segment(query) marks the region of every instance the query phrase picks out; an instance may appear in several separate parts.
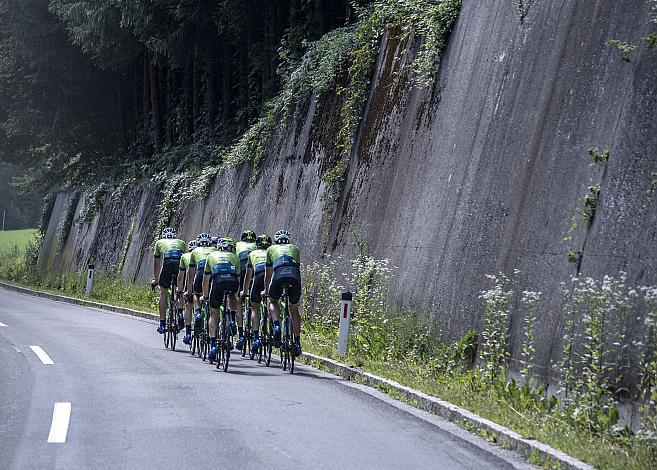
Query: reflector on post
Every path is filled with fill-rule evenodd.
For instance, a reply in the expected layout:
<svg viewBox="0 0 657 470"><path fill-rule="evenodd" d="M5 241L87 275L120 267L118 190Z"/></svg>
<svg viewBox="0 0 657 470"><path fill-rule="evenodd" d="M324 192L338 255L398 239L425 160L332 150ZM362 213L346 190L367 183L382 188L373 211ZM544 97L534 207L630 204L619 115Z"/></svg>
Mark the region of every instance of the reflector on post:
<svg viewBox="0 0 657 470"><path fill-rule="evenodd" d="M89 263L88 267L88 271L86 287L85 294L86 296L90 296L92 290L94 273L94 265Z"/></svg>
<svg viewBox="0 0 657 470"><path fill-rule="evenodd" d="M342 294L340 305L340 311L339 334L337 347L338 349L338 354L342 357L346 352L348 339L350 316L352 305L352 292L346 292Z"/></svg>

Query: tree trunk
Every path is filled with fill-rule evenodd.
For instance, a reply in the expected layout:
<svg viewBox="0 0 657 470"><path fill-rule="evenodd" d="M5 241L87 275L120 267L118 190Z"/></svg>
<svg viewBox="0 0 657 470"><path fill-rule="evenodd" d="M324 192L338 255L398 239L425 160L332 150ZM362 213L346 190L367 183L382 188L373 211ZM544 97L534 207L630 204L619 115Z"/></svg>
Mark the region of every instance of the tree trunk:
<svg viewBox="0 0 657 470"><path fill-rule="evenodd" d="M150 74L151 106L152 126L154 149L157 154L162 148L163 143L162 126L162 119L160 103L160 92L158 67L152 64L151 63Z"/></svg>
<svg viewBox="0 0 657 470"><path fill-rule="evenodd" d="M217 86L216 53L211 49L206 55L205 83L206 81L206 105L208 120L208 126L211 134L213 134L215 129L217 114Z"/></svg>
<svg viewBox="0 0 657 470"><path fill-rule="evenodd" d="M171 144L175 143L175 100L175 92L176 94L175 85L175 70L173 67L169 67L167 77L167 93L166 97L167 105L167 112L166 127L167 141Z"/></svg>
<svg viewBox="0 0 657 470"><path fill-rule="evenodd" d="M158 67L159 97L161 121L162 137L162 145L167 144L167 124L169 111L168 104L168 66Z"/></svg>
<svg viewBox="0 0 657 470"><path fill-rule="evenodd" d="M149 129L150 125L149 123L150 119L151 103L150 80L150 62L149 57L147 53L144 54L143 68L142 91L142 118L145 129Z"/></svg>
<svg viewBox="0 0 657 470"><path fill-rule="evenodd" d="M184 86L185 96L185 112L186 134L186 140L190 141L193 135L194 131L193 101L193 60L190 54L187 60L185 74L185 82Z"/></svg>
<svg viewBox="0 0 657 470"><path fill-rule="evenodd" d="M193 113L194 127L195 130L199 124L199 122L201 115L202 91L201 74L201 65L200 56L195 52L193 60Z"/></svg>
<svg viewBox="0 0 657 470"><path fill-rule="evenodd" d="M249 48L249 41L248 33L249 25L248 21L249 17L249 10L248 2L243 2L242 16L244 23L240 29L239 38L239 100L240 106L239 110L240 114L240 129L244 131L248 128L249 120Z"/></svg>
<svg viewBox="0 0 657 470"><path fill-rule="evenodd" d="M233 84L232 73L233 73L231 52L229 48L224 48L222 52L221 63L222 87L222 124L225 128L229 128L233 115L233 108L232 104L233 96Z"/></svg>

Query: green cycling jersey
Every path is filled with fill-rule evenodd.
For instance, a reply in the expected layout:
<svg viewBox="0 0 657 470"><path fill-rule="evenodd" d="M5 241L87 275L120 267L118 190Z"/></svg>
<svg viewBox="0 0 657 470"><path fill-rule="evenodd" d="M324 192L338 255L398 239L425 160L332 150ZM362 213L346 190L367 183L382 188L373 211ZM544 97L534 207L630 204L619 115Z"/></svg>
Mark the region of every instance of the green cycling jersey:
<svg viewBox="0 0 657 470"><path fill-rule="evenodd" d="M256 275L264 272L266 264L267 258L267 250L259 249L251 251L248 258L247 267L253 268Z"/></svg>
<svg viewBox="0 0 657 470"><path fill-rule="evenodd" d="M240 241L236 243L236 251L235 251L237 255L240 259L243 259L243 253L247 252L246 253L246 255L252 251L256 249L256 244L252 242L246 242Z"/></svg>
<svg viewBox="0 0 657 470"><path fill-rule="evenodd" d="M182 271L186 272L189 268L189 266L191 258L191 252L190 252L183 254L180 261L180 271Z"/></svg>
<svg viewBox="0 0 657 470"><path fill-rule="evenodd" d="M275 268L282 266L300 265L300 253L298 247L292 244L277 244L269 247L266 254L266 266Z"/></svg>
<svg viewBox="0 0 657 470"><path fill-rule="evenodd" d="M165 259L170 258L174 258L179 259L186 250L186 244L183 240L179 239L165 239L167 238L158 240L155 244L154 253L155 258L161 258L164 256Z"/></svg>
<svg viewBox="0 0 657 470"><path fill-rule="evenodd" d="M206 275L225 274L233 274L239 277L240 273L240 263L239 259L235 253L224 251L215 251L208 255L204 270Z"/></svg>
<svg viewBox="0 0 657 470"><path fill-rule="evenodd" d="M189 265L190 268L203 267L199 265L203 264L210 254L217 251L217 248L212 246L199 246L192 251L190 260Z"/></svg>

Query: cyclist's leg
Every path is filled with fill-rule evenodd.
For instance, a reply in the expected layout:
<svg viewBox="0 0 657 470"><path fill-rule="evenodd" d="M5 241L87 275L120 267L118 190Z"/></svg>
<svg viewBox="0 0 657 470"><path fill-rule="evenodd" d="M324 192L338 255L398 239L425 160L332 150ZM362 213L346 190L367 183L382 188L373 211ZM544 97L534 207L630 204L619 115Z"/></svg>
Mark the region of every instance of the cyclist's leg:
<svg viewBox="0 0 657 470"><path fill-rule="evenodd" d="M166 329L166 316L168 308L169 289L171 286L171 278L168 267L168 263L165 261L161 270L158 283L160 287L159 300L159 309L160 325L158 329L159 333L163 334Z"/></svg>
<svg viewBox="0 0 657 470"><path fill-rule="evenodd" d="M257 349L260 345L259 335L260 315L260 304L262 300L261 293L264 287L264 274L259 276L255 276L250 290L251 322L254 340L253 345L253 349Z"/></svg>
<svg viewBox="0 0 657 470"><path fill-rule="evenodd" d="M295 333L295 343L300 344L301 320L299 312L299 304L301 293L301 287L300 276L295 276L288 279L289 285L290 286L288 291L289 299L290 314L291 316Z"/></svg>

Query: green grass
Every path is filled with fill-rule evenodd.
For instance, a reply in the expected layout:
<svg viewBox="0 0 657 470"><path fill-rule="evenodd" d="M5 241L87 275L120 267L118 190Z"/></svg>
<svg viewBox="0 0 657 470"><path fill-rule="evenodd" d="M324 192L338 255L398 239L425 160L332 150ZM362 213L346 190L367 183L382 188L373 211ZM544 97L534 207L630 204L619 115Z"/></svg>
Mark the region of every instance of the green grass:
<svg viewBox="0 0 657 470"><path fill-rule="evenodd" d="M37 233L37 229L25 229L19 230L0 231L0 252L15 250L22 251L30 240L32 240Z"/></svg>
<svg viewBox="0 0 657 470"><path fill-rule="evenodd" d="M429 369L407 362L369 360L347 354L343 359L338 357L334 338L329 338L308 328L305 335L304 350L308 352L339 360L349 365L360 367L367 371L416 389L464 408L482 417L512 429L525 437L540 441L601 469L621 469L625 470L650 468L657 458L650 448L633 445L629 442L621 442L589 433L575 428L555 414L529 408L518 410L516 404L511 401L507 395L492 387L481 387L481 382L472 374L450 376L442 375L432 375Z"/></svg>

